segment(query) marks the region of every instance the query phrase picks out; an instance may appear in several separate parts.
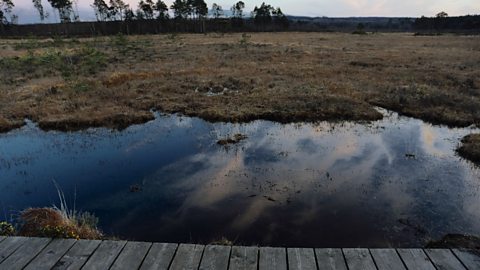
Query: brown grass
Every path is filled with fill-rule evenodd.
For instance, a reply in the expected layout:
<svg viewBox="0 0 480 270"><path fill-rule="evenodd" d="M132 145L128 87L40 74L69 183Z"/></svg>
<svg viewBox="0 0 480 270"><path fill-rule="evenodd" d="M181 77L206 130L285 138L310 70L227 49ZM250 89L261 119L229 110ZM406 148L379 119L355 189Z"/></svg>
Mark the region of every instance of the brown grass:
<svg viewBox="0 0 480 270"><path fill-rule="evenodd" d="M164 35L83 39L73 42L64 41L59 49L54 42L36 42L21 40L0 40L0 73L0 131L6 131L22 125L24 118L30 118L45 129L73 130L99 126L121 128L152 119L151 110L197 116L210 121L244 122L259 119L288 122L331 120L375 120L382 117L372 106L379 106L434 123L455 126L466 126L480 123L480 37L447 35L430 37L416 37L409 33L358 35L338 33L255 33L244 43L240 34L179 35L174 39ZM51 57L62 53L62 58Z"/></svg>
<svg viewBox="0 0 480 270"><path fill-rule="evenodd" d="M70 218L65 217L59 210L52 208L30 208L23 211L20 216L21 226L18 234L22 236L35 237L74 238L81 239L102 239L102 234L97 229L87 224L82 224Z"/></svg>
<svg viewBox="0 0 480 270"><path fill-rule="evenodd" d="M13 129L21 127L23 124L23 122L18 120L11 120L7 119L2 116L0 116L0 132L6 132Z"/></svg>

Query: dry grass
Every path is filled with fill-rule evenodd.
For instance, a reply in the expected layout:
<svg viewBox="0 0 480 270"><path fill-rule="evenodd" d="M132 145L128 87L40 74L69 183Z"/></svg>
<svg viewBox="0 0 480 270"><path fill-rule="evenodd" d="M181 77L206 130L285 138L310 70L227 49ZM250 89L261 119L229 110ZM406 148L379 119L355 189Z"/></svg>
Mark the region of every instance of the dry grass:
<svg viewBox="0 0 480 270"><path fill-rule="evenodd" d="M3 83L0 87L0 125L3 131L16 127L27 117L39 122L41 127L57 129L76 129L92 126L124 127L131 123L137 123L151 119L150 109L182 113L215 121L249 121L255 119L267 119L282 122L329 120L373 120L381 117L371 106L377 105L436 123L464 126L479 122L480 88L480 38L461 36L415 37L410 34L383 34L363 36L347 34L301 33L252 34L247 44L241 42L241 34L223 35L181 35L174 39L163 35L122 38L84 39L74 42L38 42L15 40L2 41L0 56L4 58ZM62 58L52 60L52 50L62 50ZM63 78L65 68L73 73ZM68 61L73 61L75 68L69 68ZM98 63L101 67L93 70Z"/></svg>
<svg viewBox="0 0 480 270"><path fill-rule="evenodd" d="M31 237L42 237L65 238L88 239L102 239L102 234L91 224L84 223L65 216L60 210L52 208L30 208L23 211L20 216L21 226L19 231L19 235Z"/></svg>
<svg viewBox="0 0 480 270"><path fill-rule="evenodd" d="M118 128L152 119L150 109L201 117L210 121L231 121L238 122L262 119L285 122L332 120L374 120L383 117L372 107L376 105L435 123L460 126L480 124L480 37L447 35L430 37L416 37L409 33L393 34L357 35L337 33L252 33L246 42L241 34L178 35L173 38L169 35L141 36L54 41L0 40L0 102L0 132L17 127L26 117L40 123L41 128L67 130L96 126Z"/></svg>

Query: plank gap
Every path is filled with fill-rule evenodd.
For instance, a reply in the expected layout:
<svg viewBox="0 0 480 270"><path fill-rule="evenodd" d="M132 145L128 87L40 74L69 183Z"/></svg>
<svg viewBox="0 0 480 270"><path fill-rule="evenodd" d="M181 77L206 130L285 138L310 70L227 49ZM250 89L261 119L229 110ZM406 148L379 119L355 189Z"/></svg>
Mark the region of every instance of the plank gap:
<svg viewBox="0 0 480 270"><path fill-rule="evenodd" d="M408 270L408 268L404 260L400 254L398 250L399 249L394 249L400 259L402 263L405 268L406 269Z"/></svg>
<svg viewBox="0 0 480 270"><path fill-rule="evenodd" d="M153 242L149 243L151 244L148 249L145 255L140 263L138 268L140 269L144 263L149 253L152 248L154 243Z"/></svg>
<svg viewBox="0 0 480 270"><path fill-rule="evenodd" d="M466 268L464 269L469 269L469 267L463 262L459 256L457 256L457 254L452 250L454 249L450 249L451 253L453 254L456 259L457 257L457 260Z"/></svg>
<svg viewBox="0 0 480 270"><path fill-rule="evenodd" d="M167 269L170 269L174 259L178 251L179 245L180 244L177 244L173 255L171 258L169 263Z"/></svg>

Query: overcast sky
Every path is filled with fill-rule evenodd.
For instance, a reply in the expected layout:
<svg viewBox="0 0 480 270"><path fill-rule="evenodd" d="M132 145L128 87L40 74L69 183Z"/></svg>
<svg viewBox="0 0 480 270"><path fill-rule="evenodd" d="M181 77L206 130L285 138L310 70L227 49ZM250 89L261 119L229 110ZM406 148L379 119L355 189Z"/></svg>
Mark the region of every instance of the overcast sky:
<svg viewBox="0 0 480 270"><path fill-rule="evenodd" d="M447 12L450 16L472 14L480 14L480 0L271 0L266 2L276 7L281 7L285 14L292 15L317 16L340 17L365 16L404 17L433 16L441 11ZM35 13L31 0L13 0L16 6L14 11L19 17L19 23L30 23L38 21L38 14ZM78 9L81 16L81 20L94 20L95 18L91 5L94 0L78 0ZM221 5L225 11L238 0L206 0L209 9L214 2ZM246 4L246 11L250 12L255 5L260 5L263 0L243 0ZM52 15L53 11L47 0L43 0L46 11L51 14L49 21L55 21L59 17ZM136 10L139 0L123 0ZM172 0L167 0L166 2L170 7Z"/></svg>

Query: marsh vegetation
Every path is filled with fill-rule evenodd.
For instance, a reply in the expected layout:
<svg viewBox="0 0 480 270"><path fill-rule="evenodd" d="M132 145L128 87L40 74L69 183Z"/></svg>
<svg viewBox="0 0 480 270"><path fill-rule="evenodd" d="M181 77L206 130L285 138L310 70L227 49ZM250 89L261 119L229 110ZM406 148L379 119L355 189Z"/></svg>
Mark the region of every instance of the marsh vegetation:
<svg viewBox="0 0 480 270"><path fill-rule="evenodd" d="M375 105L437 124L463 127L480 123L480 41L478 36L414 36L408 33L358 35L335 33L276 33L220 34L212 33L207 35L179 34L144 36L119 36L76 39L25 39L0 41L0 82L0 131L6 131L22 126L25 118L33 120L43 129L74 130L98 126L124 128L133 123L142 123L153 119L152 110L200 117L209 121L247 122L258 119L265 119L284 123L346 120L367 121L381 119L382 115L375 110Z"/></svg>

